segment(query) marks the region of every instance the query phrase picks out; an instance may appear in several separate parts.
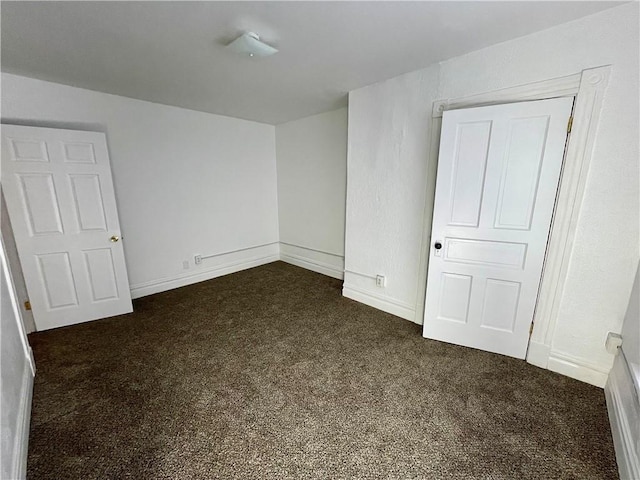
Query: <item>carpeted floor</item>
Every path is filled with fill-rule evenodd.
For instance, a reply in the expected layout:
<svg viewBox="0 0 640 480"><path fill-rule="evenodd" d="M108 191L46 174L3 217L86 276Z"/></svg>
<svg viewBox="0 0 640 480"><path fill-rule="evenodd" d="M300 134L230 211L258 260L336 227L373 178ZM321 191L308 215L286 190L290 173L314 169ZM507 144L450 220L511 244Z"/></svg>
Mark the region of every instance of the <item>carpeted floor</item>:
<svg viewBox="0 0 640 480"><path fill-rule="evenodd" d="M428 479L601 479L618 478L603 391L507 357L422 339L420 326L341 297L341 281L278 262L137 300L133 314L30 335L37 365L28 464L28 479Z"/></svg>

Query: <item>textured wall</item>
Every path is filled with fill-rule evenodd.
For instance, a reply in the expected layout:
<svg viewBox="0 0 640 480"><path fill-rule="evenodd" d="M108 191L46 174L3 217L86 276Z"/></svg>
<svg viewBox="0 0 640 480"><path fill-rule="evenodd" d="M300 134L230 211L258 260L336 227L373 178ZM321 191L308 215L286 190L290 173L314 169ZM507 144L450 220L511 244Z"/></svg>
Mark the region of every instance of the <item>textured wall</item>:
<svg viewBox="0 0 640 480"><path fill-rule="evenodd" d="M397 308L393 313L409 318L415 308L427 175L428 141L431 118L431 103L435 100L438 70L436 66L351 92L349 96L349 112L346 231L345 248L345 287L395 303ZM388 281L385 289L376 288L374 276L378 274L384 275Z"/></svg>
<svg viewBox="0 0 640 480"><path fill-rule="evenodd" d="M459 97L577 73L584 69L611 64L612 74L605 98L575 240L552 349L567 355L589 368L607 372L613 359L603 346L607 330L620 331L639 255L638 120L638 4L633 2L564 25L452 59L430 68L351 92L350 100L346 248L345 267L368 274L387 273L389 286L383 292L390 300L411 306L415 302L422 223L421 209L425 190L436 178L425 178L430 113L432 100ZM358 286L374 295L381 295L370 278L362 277Z"/></svg>

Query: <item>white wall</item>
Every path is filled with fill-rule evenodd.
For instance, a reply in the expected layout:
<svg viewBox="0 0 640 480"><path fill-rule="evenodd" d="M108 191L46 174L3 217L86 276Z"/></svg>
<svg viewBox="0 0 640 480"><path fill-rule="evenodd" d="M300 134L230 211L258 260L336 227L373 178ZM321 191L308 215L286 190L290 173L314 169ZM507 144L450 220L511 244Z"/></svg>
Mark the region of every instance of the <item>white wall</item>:
<svg viewBox="0 0 640 480"><path fill-rule="evenodd" d="M610 64L612 71L604 102L572 252L567 280L559 312L559 320L551 347L551 354L560 353L581 365L603 373L600 378L605 379L614 358L603 348L607 331L620 331L639 255L639 149L638 145L639 117L639 63L638 2L602 12L562 26L442 63L439 97L450 98L575 73L587 68ZM613 248L601 248L609 243Z"/></svg>
<svg viewBox="0 0 640 480"><path fill-rule="evenodd" d="M635 479L640 478L640 403L639 399L640 387L640 265L636 271L636 275L622 330L623 342L621 352L616 357L605 388L607 404L619 471L621 479Z"/></svg>
<svg viewBox="0 0 640 480"><path fill-rule="evenodd" d="M435 99L439 69L435 66L354 91L349 94L348 156L344 295L414 321L422 231L422 222L426 191L429 128L431 123L431 104ZM375 277L378 273L386 277L386 289L376 288Z"/></svg>
<svg viewBox="0 0 640 480"><path fill-rule="evenodd" d="M347 109L343 108L279 125L276 129L279 228L282 260L338 278L343 278L344 260L344 237L346 189Z"/></svg>
<svg viewBox="0 0 640 480"><path fill-rule="evenodd" d="M278 226L275 139L273 126L121 97L2 73L2 122L28 125L102 131L107 135L128 271L133 295L139 296L160 291L275 260L278 256ZM193 254L219 254L247 248L247 250L204 260L201 265L194 265ZM189 263L189 269L182 268L185 261Z"/></svg>
<svg viewBox="0 0 640 480"><path fill-rule="evenodd" d="M637 269L631 294L621 332L623 340L623 347L624 355L630 367L631 371L635 376L635 381L640 391L640 264Z"/></svg>
<svg viewBox="0 0 640 480"><path fill-rule="evenodd" d="M32 390L34 373L31 354L23 328L14 288L9 273L4 245L2 243L0 251L0 302L1 306L0 319L0 364L1 406L0 410L1 424L0 478L7 479L25 478Z"/></svg>
<svg viewBox="0 0 640 480"><path fill-rule="evenodd" d="M551 350L571 359L576 368L572 375L582 379L605 378L613 360L603 347L607 331L620 331L638 257L638 196L638 4L633 2L567 24L478 51L446 62L350 93L346 245L345 268L367 275L386 273L389 285L385 290L376 289L371 278L346 275L345 294L354 286L362 291L360 300L367 301L367 296L387 297L369 303L418 322L422 321L422 312L416 312L417 294L423 294L424 285L417 286L424 192L434 184L435 178L426 174L429 118L433 100L459 97L577 73L584 69L611 64L612 70L596 140L559 316Z"/></svg>

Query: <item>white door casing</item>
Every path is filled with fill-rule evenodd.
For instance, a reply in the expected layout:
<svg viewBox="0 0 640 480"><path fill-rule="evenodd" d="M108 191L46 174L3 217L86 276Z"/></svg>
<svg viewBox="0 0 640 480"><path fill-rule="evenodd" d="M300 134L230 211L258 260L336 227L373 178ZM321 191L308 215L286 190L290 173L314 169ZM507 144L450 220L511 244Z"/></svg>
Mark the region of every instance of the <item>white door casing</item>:
<svg viewBox="0 0 640 480"><path fill-rule="evenodd" d="M537 296L562 163L573 98L561 98L448 111L443 114L443 119L435 194L423 336L520 358L525 357Z"/></svg>
<svg viewBox="0 0 640 480"><path fill-rule="evenodd" d="M2 125L2 160L1 179L37 329L42 330L132 312L132 306L108 153L104 133L8 125Z"/></svg>

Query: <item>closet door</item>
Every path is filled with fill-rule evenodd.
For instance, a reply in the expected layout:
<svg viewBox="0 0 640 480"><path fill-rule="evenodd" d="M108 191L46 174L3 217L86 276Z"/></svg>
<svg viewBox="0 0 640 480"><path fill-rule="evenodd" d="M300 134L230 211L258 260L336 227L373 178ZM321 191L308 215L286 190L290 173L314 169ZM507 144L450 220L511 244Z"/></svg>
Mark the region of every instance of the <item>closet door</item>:
<svg viewBox="0 0 640 480"><path fill-rule="evenodd" d="M521 358L525 358L561 171L573 98L554 99L448 111L443 116L432 229L423 336L430 338Z"/></svg>

